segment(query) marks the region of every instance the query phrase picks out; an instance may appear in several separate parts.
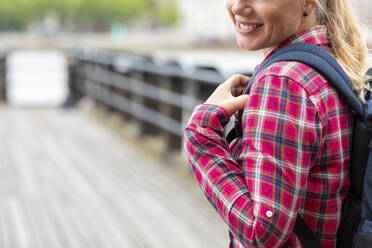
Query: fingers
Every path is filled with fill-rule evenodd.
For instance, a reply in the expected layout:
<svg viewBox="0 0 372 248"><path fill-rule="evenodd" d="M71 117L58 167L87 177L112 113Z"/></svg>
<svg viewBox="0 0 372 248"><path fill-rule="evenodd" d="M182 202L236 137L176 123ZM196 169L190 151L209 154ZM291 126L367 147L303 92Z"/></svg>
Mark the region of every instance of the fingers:
<svg viewBox="0 0 372 248"><path fill-rule="evenodd" d="M230 86L234 87L245 86L249 83L250 77L245 76L243 75L237 74L233 76L228 80L230 82Z"/></svg>
<svg viewBox="0 0 372 248"><path fill-rule="evenodd" d="M238 86L240 87L233 87L231 90L231 94L235 97L239 96L243 94L245 89L245 86L241 87L243 86Z"/></svg>
<svg viewBox="0 0 372 248"><path fill-rule="evenodd" d="M230 88L231 94L235 97L242 95L250 79L250 78L243 75L235 75L229 79L228 82Z"/></svg>
<svg viewBox="0 0 372 248"><path fill-rule="evenodd" d="M241 95L243 95L245 89L244 87L242 88L234 88L230 91L232 91L231 94L233 97L237 97Z"/></svg>
<svg viewBox="0 0 372 248"><path fill-rule="evenodd" d="M248 83L250 78L242 75L235 75L223 83L219 85L215 91L208 98L205 103L213 104L221 106L225 108L229 112L230 116L238 110L243 109L249 97L248 95L242 95Z"/></svg>

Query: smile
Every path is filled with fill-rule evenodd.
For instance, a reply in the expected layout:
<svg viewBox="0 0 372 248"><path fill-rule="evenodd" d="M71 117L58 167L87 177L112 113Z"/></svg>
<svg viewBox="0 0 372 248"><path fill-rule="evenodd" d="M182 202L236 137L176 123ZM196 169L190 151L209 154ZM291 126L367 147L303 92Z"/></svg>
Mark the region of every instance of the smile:
<svg viewBox="0 0 372 248"><path fill-rule="evenodd" d="M263 26L263 24L245 24L238 22L237 23L237 31L240 33L246 34L254 32L259 29L259 28Z"/></svg>

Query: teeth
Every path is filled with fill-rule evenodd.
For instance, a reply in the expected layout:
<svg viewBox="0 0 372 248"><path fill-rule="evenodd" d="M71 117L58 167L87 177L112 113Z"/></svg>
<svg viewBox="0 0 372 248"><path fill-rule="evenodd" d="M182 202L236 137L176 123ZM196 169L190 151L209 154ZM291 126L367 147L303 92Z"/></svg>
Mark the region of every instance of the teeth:
<svg viewBox="0 0 372 248"><path fill-rule="evenodd" d="M249 24L245 25L240 23L239 25L242 29L247 30L252 30L257 28L261 25L253 24Z"/></svg>

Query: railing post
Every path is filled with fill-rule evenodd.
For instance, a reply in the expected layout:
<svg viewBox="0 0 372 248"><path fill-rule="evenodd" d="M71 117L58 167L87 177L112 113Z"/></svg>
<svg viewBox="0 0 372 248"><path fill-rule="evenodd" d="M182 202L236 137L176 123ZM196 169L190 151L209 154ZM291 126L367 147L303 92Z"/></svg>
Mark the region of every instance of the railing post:
<svg viewBox="0 0 372 248"><path fill-rule="evenodd" d="M146 121L144 121L140 124L143 124L139 127L142 129L141 131L143 135L154 135L159 134L159 127L152 124ZM153 85L154 86L159 87L159 78L157 75L150 72L144 72L143 75L143 82L149 85ZM159 112L159 103L158 101L145 96L143 96L142 99L142 105L147 108L155 111ZM144 91L148 90L146 89L148 88L143 88Z"/></svg>
<svg viewBox="0 0 372 248"><path fill-rule="evenodd" d="M161 87L175 93L182 94L184 90L183 79L179 76L174 76L163 75L160 80L161 82ZM182 150L182 144L183 130L180 130L179 134L171 133L173 132L163 131L166 142L166 150L169 152L178 151ZM183 108L169 104L163 103L161 106L160 111L167 116L181 123L182 123ZM168 65L166 68L170 71L175 71L181 74L182 70L178 65Z"/></svg>
<svg viewBox="0 0 372 248"><path fill-rule="evenodd" d="M89 65L88 61L86 59L83 55L84 54L80 53L75 68L76 77L76 81L74 83L74 90L80 94L82 95L89 96L88 90L86 85L88 84L87 73L87 68Z"/></svg>
<svg viewBox="0 0 372 248"><path fill-rule="evenodd" d="M73 106L85 95L81 93L78 87L78 83L80 79L78 76L79 65L80 61L76 54L69 54L68 57L68 80L69 94L64 106L67 107Z"/></svg>
<svg viewBox="0 0 372 248"><path fill-rule="evenodd" d="M142 137L146 135L151 134L155 131L153 131L153 127L146 121L140 118L134 117L135 118L137 123L138 123L138 137ZM148 101L145 96L140 95L136 94L132 94L132 100L144 106L148 106L150 105ZM145 71L135 70L131 73L134 79L142 82L147 83L146 80ZM139 87L140 91L144 92L147 88L140 86L136 86L134 87ZM147 114L145 113L137 113L141 116Z"/></svg>
<svg viewBox="0 0 372 248"><path fill-rule="evenodd" d="M96 65L100 68L104 69L108 72L108 76L104 78L104 82L99 82L99 86L107 90L111 95L115 93L115 89L113 85L112 84L112 73L114 70L114 65L112 59L112 54L106 51L101 55L101 59L103 59L100 64ZM116 111L116 108L111 104L110 106L111 101L110 103L105 103L105 108L107 112L112 113Z"/></svg>

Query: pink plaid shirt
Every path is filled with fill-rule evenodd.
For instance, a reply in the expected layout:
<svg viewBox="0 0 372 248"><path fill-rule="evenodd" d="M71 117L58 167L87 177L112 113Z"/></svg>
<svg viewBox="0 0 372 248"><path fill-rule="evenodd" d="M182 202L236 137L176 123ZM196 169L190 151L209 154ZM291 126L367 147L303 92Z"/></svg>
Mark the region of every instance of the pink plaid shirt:
<svg viewBox="0 0 372 248"><path fill-rule="evenodd" d="M349 186L348 168L350 155L349 146L351 139L353 119L350 109L321 75L308 66L297 62L280 62L272 65L261 72L254 82L250 92L250 97L244 108L242 124L243 137L236 139L229 144L224 137L224 127L229 121L228 111L222 107L211 104L201 104L196 107L185 129L184 138L186 153L196 180L207 198L228 226L231 240L231 247L281 247L286 243L291 247L303 247L293 231L296 218L299 213L309 228L320 241L323 247L335 247L337 230L340 220L342 202L347 195ZM285 45L297 42L309 42L329 50L326 28L319 26L308 30L304 30L286 40L276 49L269 56Z"/></svg>

